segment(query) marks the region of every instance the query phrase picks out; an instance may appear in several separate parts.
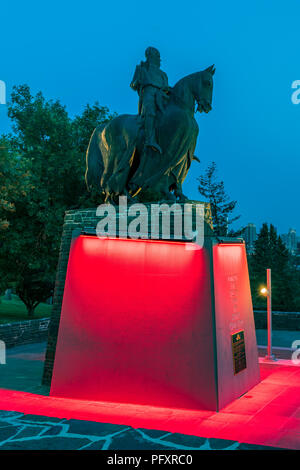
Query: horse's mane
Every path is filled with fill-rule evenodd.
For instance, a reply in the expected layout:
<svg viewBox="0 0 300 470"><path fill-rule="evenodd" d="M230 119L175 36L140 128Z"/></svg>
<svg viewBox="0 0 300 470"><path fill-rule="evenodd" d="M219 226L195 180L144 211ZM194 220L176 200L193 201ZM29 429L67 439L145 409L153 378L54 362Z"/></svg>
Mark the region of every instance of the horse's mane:
<svg viewBox="0 0 300 470"><path fill-rule="evenodd" d="M199 79L199 75L201 76L204 71L199 71L201 72L196 72L188 75L184 77L177 81L175 85L172 87L172 91L177 90L175 89L180 88L187 83L191 82L190 81L194 82L196 80L194 79Z"/></svg>
<svg viewBox="0 0 300 470"><path fill-rule="evenodd" d="M201 72L196 72L188 75L180 79L170 90L170 94L171 100L175 103L180 106L185 106L185 102L183 97L185 93L184 92L187 87L191 90L195 89L194 88L194 83L200 78L203 73L203 71L199 71Z"/></svg>

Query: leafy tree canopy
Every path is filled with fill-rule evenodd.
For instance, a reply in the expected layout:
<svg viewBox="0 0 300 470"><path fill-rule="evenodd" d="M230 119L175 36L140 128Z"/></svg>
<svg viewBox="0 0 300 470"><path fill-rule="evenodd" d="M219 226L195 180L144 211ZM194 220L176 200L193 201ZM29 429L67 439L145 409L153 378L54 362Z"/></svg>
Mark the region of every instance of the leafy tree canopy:
<svg viewBox="0 0 300 470"><path fill-rule="evenodd" d="M96 126L110 120L114 115L110 114L108 109L96 103L92 106L87 105L81 115L71 119L65 107L58 101L46 100L41 92L33 96L28 85L14 87L8 109L8 114L12 122L13 134L0 137L0 245L1 249L0 268L1 278L6 284L13 283L19 296L23 300L31 315L38 303L52 295L64 214L67 209L90 205L84 181L85 165L85 153L91 133Z"/></svg>

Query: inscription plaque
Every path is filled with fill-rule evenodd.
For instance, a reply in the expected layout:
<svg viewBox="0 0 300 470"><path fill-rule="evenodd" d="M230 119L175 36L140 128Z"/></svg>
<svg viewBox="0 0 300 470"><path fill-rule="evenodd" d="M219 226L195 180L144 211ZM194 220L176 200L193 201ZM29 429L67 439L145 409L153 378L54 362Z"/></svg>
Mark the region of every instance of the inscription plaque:
<svg viewBox="0 0 300 470"><path fill-rule="evenodd" d="M232 345L233 362L234 370L234 375L236 375L247 367L246 363L245 340L244 335L244 331L242 330L240 331L235 333L231 335Z"/></svg>

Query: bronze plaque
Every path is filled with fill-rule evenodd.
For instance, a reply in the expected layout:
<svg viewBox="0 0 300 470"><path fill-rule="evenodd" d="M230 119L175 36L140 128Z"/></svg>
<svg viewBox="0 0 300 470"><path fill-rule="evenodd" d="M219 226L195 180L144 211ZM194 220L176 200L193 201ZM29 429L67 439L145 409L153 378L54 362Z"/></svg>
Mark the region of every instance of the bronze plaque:
<svg viewBox="0 0 300 470"><path fill-rule="evenodd" d="M246 362L245 341L244 336L244 332L243 330L238 332L231 335L233 360L234 372L235 375L243 370L247 368Z"/></svg>

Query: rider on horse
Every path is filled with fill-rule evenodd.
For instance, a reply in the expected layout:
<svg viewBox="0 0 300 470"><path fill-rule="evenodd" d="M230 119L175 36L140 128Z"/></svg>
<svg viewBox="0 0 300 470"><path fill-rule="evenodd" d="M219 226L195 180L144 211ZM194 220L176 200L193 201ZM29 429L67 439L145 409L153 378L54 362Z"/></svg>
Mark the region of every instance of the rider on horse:
<svg viewBox="0 0 300 470"><path fill-rule="evenodd" d="M164 101L168 97L169 87L167 74L160 69L160 64L161 60L159 51L153 47L148 47L145 52L146 60L141 62L136 68L134 76L130 85L133 90L138 92L139 98L139 106L138 110L143 120L145 135L145 145L152 148L160 153L162 153L161 149L156 140L155 131L155 120L157 111L163 112L165 104Z"/></svg>

